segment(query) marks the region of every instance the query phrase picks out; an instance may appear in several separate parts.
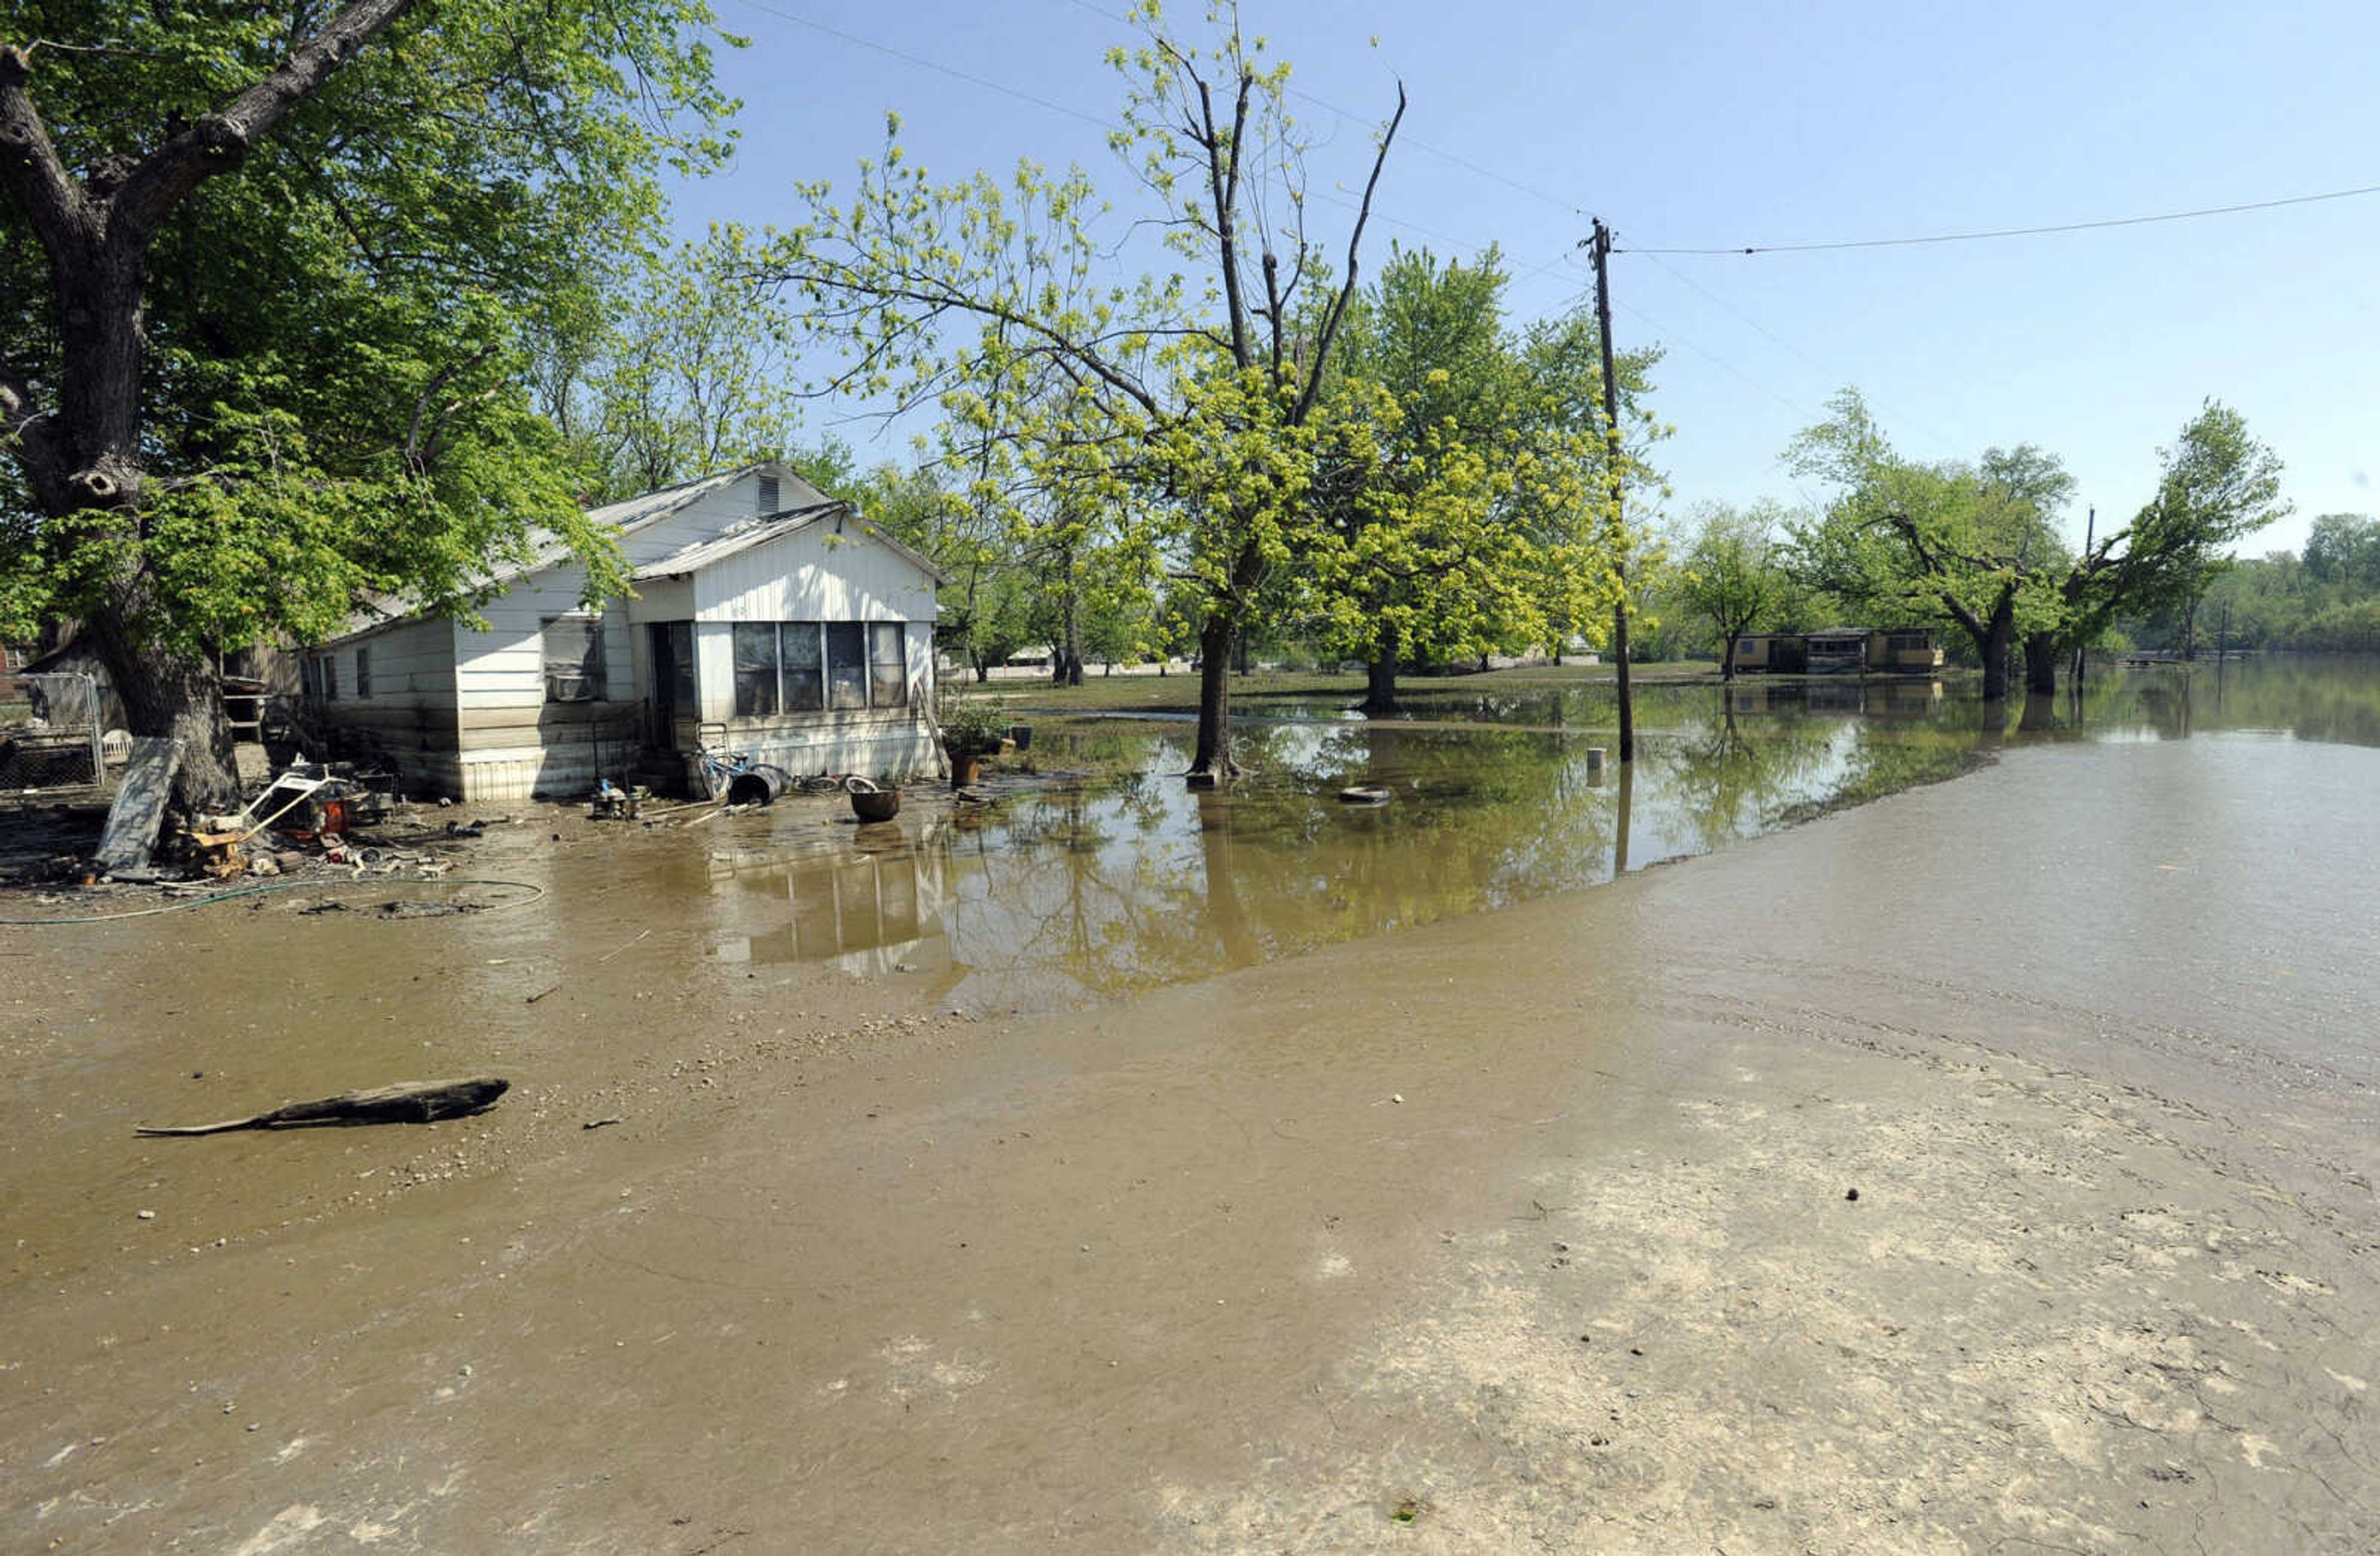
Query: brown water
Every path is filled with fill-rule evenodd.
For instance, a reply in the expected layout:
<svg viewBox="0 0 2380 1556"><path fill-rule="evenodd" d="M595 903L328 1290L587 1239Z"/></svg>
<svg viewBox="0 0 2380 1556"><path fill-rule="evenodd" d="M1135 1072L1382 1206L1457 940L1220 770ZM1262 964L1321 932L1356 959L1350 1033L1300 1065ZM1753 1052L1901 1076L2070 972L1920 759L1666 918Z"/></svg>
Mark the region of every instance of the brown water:
<svg viewBox="0 0 2380 1556"><path fill-rule="evenodd" d="M1640 756L1631 768L1589 754L1616 743L1608 687L1467 689L1464 683L1423 683L1402 718L1374 722L1311 699L1256 699L1239 749L1257 776L1230 794L1189 792L1177 779L1190 754L1179 720L1042 720L1033 757L1043 770L1129 767L1131 776L1097 784L1062 780L984 813L914 820L856 833L791 810L709 852L710 955L752 966L805 963L913 978L967 1010L1037 1009L1114 998L1337 942L1546 897L1761 835L1841 806L1956 774L1996 751L2039 742L2161 739L2216 734L2380 744L2380 674L2354 663L2269 662L2102 675L2082 698L1988 710L1971 693L1930 681L1745 681L1734 687L1650 687L1639 694ZM1393 798L1379 808L1345 805L1337 793L1356 784L1385 786Z"/></svg>
<svg viewBox="0 0 2380 1556"><path fill-rule="evenodd" d="M2370 872L2380 853L2380 682L2367 667L2270 665L2111 677L2073 705L1993 714L1925 689L1745 687L1731 725L1710 687L1651 695L1638 770L1590 782L1595 699L1435 708L1385 728L1308 709L1252 727L1258 782L1221 801L1182 790L1178 725L1096 723L1036 737L1043 765L1124 753L1142 777L1025 795L965 818L919 794L893 831L859 831L824 801L652 833L562 818L491 832L470 869L548 890L525 909L419 921L298 911L311 892L80 930L0 930L0 1546L105 1550L994 1549L1587 1550L2368 1549L2380 1538L2368 1335L2380 1320L2380 943ZM350 1087L481 1070L516 1082L495 1112L434 1127L137 1140L133 1122L196 1123ZM1384 809L1341 808L1345 782L1395 788ZM1959 773L1794 829L1796 818Z"/></svg>

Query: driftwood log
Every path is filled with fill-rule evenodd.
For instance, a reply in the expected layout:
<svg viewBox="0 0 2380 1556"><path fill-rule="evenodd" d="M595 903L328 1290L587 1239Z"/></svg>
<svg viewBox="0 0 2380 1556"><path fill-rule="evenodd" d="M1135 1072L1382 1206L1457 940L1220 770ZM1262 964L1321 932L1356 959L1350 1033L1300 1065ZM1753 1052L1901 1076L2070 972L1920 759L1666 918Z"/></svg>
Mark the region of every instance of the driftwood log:
<svg viewBox="0 0 2380 1556"><path fill-rule="evenodd" d="M471 1077L424 1083L405 1083L349 1092L323 1099L295 1102L248 1117L193 1126L135 1126L139 1136L203 1136L240 1130L343 1124L424 1123L477 1113L490 1108L509 1088L509 1081L497 1077Z"/></svg>

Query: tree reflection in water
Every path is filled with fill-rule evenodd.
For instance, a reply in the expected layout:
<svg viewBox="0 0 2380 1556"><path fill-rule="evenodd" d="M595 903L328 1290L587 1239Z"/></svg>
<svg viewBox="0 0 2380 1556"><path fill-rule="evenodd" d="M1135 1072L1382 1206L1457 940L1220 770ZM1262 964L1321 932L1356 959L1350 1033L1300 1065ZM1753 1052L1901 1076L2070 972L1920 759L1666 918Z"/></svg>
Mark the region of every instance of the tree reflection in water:
<svg viewBox="0 0 2380 1556"><path fill-rule="evenodd" d="M2228 667L2223 702L2212 711L2211 669L2099 674L2076 703L1991 707L1936 681L1658 687L1640 691L1638 761L1590 772L1587 748L1613 744L1609 694L1592 687L1505 695L1413 693L1408 720L1347 721L1331 706L1313 723L1275 717L1247 727L1243 753L1257 775L1230 793L1187 790L1185 732L1176 724L1038 721L1036 759L1046 768L1129 766L1124 778L1051 784L944 827L901 821L898 845L858 871L850 848L751 861L735 871L739 885L783 903L785 919L746 937L743 955L905 966L976 1007L1038 1008L1126 996L1326 944L1495 908L1773 831L1829 808L1952 774L1999 746L2081 738L2180 738L2209 717L2228 727L2292 728L2380 745L2380 678L2369 667L2326 678L2253 663ZM1393 798L1378 808L1339 804L1338 789L1358 784L1388 787ZM2210 676L2209 695L2192 701L2198 676Z"/></svg>

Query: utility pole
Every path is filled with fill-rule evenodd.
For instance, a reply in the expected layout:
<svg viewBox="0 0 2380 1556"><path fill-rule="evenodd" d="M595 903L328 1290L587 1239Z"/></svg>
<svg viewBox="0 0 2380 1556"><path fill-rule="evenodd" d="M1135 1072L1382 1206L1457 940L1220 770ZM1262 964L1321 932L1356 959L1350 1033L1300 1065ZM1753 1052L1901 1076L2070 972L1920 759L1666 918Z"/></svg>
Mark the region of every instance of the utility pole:
<svg viewBox="0 0 2380 1556"><path fill-rule="evenodd" d="M2074 651L2071 671L2071 684L2079 691L2084 680L2087 646L2078 641ZM2085 547L2082 554L2085 565L2089 560L2095 532L2095 504L2087 509Z"/></svg>
<svg viewBox="0 0 2380 1556"><path fill-rule="evenodd" d="M1606 444L1606 467L1613 549L1612 565L1619 588L1614 605L1613 648L1616 661L1619 730L1618 749L1621 763L1633 762L1634 744L1630 668L1625 531L1622 505L1624 477L1621 465L1622 439L1619 419L1608 270L1611 241L1610 231L1599 218L1594 221L1591 246L1595 268Z"/></svg>

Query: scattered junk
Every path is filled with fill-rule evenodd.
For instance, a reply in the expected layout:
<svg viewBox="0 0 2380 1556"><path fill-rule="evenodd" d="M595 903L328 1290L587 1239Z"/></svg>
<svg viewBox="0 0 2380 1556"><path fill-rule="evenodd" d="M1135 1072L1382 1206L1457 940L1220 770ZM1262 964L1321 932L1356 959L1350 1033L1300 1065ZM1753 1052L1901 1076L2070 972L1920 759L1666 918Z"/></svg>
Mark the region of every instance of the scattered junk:
<svg viewBox="0 0 2380 1556"><path fill-rule="evenodd" d="M625 790L606 778L599 778L589 803L589 819L599 821L632 821L638 819L642 800L648 796L648 792L641 784Z"/></svg>
<svg viewBox="0 0 2380 1556"><path fill-rule="evenodd" d="M168 737L137 737L103 830L97 857L100 871L121 881L153 881L158 877L150 860L156 847L173 782L181 762L177 743Z"/></svg>
<svg viewBox="0 0 2380 1556"><path fill-rule="evenodd" d="M0 675L0 792L27 794L95 788L103 784L107 760L106 751L103 701L92 676L81 674L55 673Z"/></svg>
<svg viewBox="0 0 2380 1556"><path fill-rule="evenodd" d="M844 781L851 806L856 820L864 824L886 822L895 819L901 808L902 793L898 787L881 786L864 777L853 776Z"/></svg>
<svg viewBox="0 0 2380 1556"><path fill-rule="evenodd" d="M378 849L350 847L346 836L351 826L383 821L397 804L392 773L360 769L354 763L308 763L301 760L281 772L238 812L201 816L186 835L197 850L200 869L221 880L246 872L270 876L290 869L288 843L319 845L325 863L373 865L411 861L380 858ZM268 836L273 846L254 859L248 858L243 846L261 835Z"/></svg>
<svg viewBox="0 0 2380 1556"><path fill-rule="evenodd" d="M136 1126L136 1135L146 1137L192 1137L255 1129L273 1129L294 1126L431 1122L480 1113L491 1108L511 1085L502 1077L479 1076L424 1083L405 1083L343 1093L329 1098L292 1103L243 1118L191 1126Z"/></svg>
<svg viewBox="0 0 2380 1556"><path fill-rule="evenodd" d="M754 761L748 754L721 750L707 743L699 748L698 760L709 799L722 799L731 808L766 806L800 785L789 772L776 765Z"/></svg>
<svg viewBox="0 0 2380 1556"><path fill-rule="evenodd" d="M730 805L764 806L771 804L794 785L791 775L783 769L772 765L756 763L733 777L727 785L726 797Z"/></svg>

